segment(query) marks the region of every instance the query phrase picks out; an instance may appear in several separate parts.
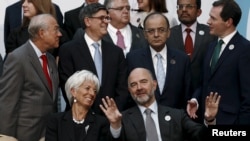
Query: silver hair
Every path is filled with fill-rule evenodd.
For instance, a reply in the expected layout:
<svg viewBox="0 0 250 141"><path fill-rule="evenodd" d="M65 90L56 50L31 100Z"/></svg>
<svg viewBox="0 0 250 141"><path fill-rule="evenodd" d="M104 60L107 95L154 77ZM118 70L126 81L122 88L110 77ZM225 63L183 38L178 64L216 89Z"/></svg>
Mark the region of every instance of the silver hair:
<svg viewBox="0 0 250 141"><path fill-rule="evenodd" d="M41 29L45 29L49 27L49 20L47 19L55 18L50 14L40 14L38 15L37 15L33 17L32 18L29 24L28 31L30 38L33 39L37 38L39 30Z"/></svg>
<svg viewBox="0 0 250 141"><path fill-rule="evenodd" d="M65 86L65 90L66 94L71 106L72 106L73 100L74 100L72 95L71 93L71 89L78 89L85 81L89 81L94 82L94 83L96 86L97 93L98 93L100 88L100 84L98 79L96 75L90 71L86 70L80 70L82 71L78 71L74 73L74 74L70 76L66 82Z"/></svg>

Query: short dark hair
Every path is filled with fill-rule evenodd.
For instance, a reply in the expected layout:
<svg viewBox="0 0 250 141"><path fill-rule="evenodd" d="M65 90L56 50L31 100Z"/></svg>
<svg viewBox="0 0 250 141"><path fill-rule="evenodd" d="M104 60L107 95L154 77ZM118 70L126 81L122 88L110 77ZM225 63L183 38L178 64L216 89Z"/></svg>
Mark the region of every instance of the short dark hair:
<svg viewBox="0 0 250 141"><path fill-rule="evenodd" d="M89 4L85 7L84 7L80 10L79 17L80 22L82 26L82 27L86 27L86 26L83 20L87 17L91 17L96 13L101 10L105 10L108 14L108 11L105 6L99 3L92 3L90 4Z"/></svg>
<svg viewBox="0 0 250 141"><path fill-rule="evenodd" d="M159 15L163 17L165 19L167 26L167 28L170 28L170 26L168 18L166 16L159 12L153 12L149 14L148 14L145 19L143 23L145 29L146 27L146 23L149 18L155 15Z"/></svg>
<svg viewBox="0 0 250 141"><path fill-rule="evenodd" d="M242 13L241 9L237 3L233 0L218 0L213 3L213 7L222 6L222 10L220 14L221 18L225 21L226 21L230 18L232 18L233 21L233 25L236 27L238 24L241 18Z"/></svg>
<svg viewBox="0 0 250 141"><path fill-rule="evenodd" d="M197 9L201 9L201 0L196 0L196 7ZM179 2L179 1L180 0L177 0L177 6Z"/></svg>

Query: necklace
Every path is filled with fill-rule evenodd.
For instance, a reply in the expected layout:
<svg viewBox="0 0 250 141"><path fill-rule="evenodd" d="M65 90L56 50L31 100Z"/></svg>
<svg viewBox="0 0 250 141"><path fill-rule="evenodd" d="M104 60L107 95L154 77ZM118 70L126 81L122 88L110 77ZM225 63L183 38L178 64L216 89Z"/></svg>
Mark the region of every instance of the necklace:
<svg viewBox="0 0 250 141"><path fill-rule="evenodd" d="M77 124L83 124L84 123L84 119L80 120L76 120L73 116L73 121Z"/></svg>

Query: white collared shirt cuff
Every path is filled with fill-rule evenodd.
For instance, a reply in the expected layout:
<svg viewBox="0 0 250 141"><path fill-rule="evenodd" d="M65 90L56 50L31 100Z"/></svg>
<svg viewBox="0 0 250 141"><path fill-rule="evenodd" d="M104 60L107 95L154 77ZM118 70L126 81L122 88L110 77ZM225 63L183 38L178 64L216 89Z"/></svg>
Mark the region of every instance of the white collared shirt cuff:
<svg viewBox="0 0 250 141"><path fill-rule="evenodd" d="M118 138L120 135L121 131L121 127L117 129L115 129L110 126L110 130L113 137L114 138Z"/></svg>

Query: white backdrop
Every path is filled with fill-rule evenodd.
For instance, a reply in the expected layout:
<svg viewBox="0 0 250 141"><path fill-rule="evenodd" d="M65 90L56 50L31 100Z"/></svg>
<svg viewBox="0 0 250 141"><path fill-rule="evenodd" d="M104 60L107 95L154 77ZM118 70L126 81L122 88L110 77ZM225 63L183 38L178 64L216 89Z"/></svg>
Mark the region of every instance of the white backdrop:
<svg viewBox="0 0 250 141"><path fill-rule="evenodd" d="M5 54L5 49L3 41L3 35L4 35L3 31L4 17L5 13L5 9L8 5L13 4L13 3L19 1L17 0L0 0L0 53L3 57ZM63 13L69 10L80 6L85 1L83 0L51 0L55 3L58 4L62 12ZM199 21L205 24L208 18L208 14L211 7L211 3L215 0L202 0L202 7L203 11L202 15L198 18ZM177 18L176 11L176 0L168 0L167 3L167 5L169 12ZM136 0L129 0L132 7L135 8L136 8L137 4L136 5ZM101 4L104 0L99 0Z"/></svg>

